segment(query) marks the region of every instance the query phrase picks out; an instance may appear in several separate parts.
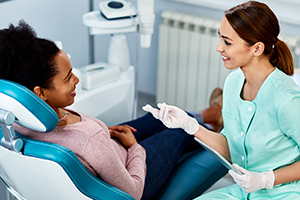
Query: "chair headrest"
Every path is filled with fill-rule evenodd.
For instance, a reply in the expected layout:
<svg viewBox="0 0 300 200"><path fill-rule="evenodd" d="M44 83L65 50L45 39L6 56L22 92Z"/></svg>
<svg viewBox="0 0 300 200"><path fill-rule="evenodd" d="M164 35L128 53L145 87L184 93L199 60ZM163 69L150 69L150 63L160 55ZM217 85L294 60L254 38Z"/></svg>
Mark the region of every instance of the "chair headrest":
<svg viewBox="0 0 300 200"><path fill-rule="evenodd" d="M42 132L47 132L51 131L55 128L58 123L58 117L54 110L46 103L42 100L30 90L24 86L14 82L6 80L0 79L0 108L5 110L10 111L16 116L15 122L27 128Z"/></svg>

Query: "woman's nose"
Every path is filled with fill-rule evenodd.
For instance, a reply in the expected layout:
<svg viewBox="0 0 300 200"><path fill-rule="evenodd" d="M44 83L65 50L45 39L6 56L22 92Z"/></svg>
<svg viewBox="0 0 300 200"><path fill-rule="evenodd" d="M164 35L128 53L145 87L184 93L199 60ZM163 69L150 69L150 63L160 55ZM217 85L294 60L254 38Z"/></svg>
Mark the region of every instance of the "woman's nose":
<svg viewBox="0 0 300 200"><path fill-rule="evenodd" d="M220 40L216 48L217 53L218 52L222 52L223 50L221 43L221 40Z"/></svg>
<svg viewBox="0 0 300 200"><path fill-rule="evenodd" d="M74 76L75 84L76 86L79 82L79 78L75 75Z"/></svg>

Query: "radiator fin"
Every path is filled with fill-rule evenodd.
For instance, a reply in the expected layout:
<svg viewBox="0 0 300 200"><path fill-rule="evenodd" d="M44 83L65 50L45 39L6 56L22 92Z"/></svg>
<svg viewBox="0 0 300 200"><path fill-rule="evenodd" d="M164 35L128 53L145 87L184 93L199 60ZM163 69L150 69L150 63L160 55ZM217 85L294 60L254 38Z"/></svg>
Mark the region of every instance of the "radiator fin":
<svg viewBox="0 0 300 200"><path fill-rule="evenodd" d="M165 102L182 108L186 110L199 110L207 107L210 93L216 87L222 87L225 79L229 72L223 65L220 54L216 50L219 41L219 37L217 31L220 25L220 21L200 17L183 13L168 11L162 12L162 19L163 23L160 25L159 34L158 76L157 81L157 102Z"/></svg>

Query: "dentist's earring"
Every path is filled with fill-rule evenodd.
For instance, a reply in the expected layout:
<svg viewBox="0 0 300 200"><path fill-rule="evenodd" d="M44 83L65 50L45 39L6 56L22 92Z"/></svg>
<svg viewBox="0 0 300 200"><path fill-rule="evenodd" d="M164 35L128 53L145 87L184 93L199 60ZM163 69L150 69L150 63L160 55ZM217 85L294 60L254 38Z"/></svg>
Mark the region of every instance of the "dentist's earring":
<svg viewBox="0 0 300 200"><path fill-rule="evenodd" d="M48 99L45 97L44 100L45 101Z"/></svg>

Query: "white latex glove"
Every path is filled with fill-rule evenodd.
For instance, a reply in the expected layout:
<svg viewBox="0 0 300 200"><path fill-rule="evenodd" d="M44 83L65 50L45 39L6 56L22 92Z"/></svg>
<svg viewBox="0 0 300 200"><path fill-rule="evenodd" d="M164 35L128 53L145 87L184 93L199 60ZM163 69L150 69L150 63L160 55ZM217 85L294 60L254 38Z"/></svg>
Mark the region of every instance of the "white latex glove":
<svg viewBox="0 0 300 200"><path fill-rule="evenodd" d="M164 125L169 128L180 128L184 129L187 133L191 135L195 134L198 130L199 129L199 125L196 119L192 117L189 116L186 112L179 108L175 106L168 105L165 103L158 103L157 105L160 109L153 108L152 106L148 104L142 107L143 110L152 113L153 116L157 119L161 120Z"/></svg>
<svg viewBox="0 0 300 200"><path fill-rule="evenodd" d="M235 181L245 193L249 193L254 192L261 189L272 189L274 184L275 178L274 174L272 170L261 172L251 172L243 168L236 164L233 164L235 168L239 170L242 174L241 176L232 170L229 170L229 173Z"/></svg>

